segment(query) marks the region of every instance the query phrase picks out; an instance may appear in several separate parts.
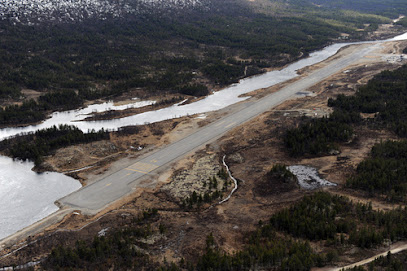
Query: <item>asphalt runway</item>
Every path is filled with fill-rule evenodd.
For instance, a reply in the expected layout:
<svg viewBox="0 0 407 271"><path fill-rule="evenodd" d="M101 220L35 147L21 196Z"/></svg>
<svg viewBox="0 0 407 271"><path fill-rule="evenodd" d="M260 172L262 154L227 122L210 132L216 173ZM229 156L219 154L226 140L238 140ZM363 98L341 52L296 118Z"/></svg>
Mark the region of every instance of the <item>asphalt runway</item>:
<svg viewBox="0 0 407 271"><path fill-rule="evenodd" d="M237 126L239 126L259 115L270 110L300 92L305 91L316 84L324 80L330 76L346 68L357 61L366 56L381 44L368 44L348 55L332 61L330 64L313 72L306 77L302 78L274 93L264 97L256 101L249 101L243 102L234 107L238 108L222 118L199 129L194 133L178 141L163 147L149 154L138 160L133 164L114 173L63 198L57 201L59 204L81 210L82 212L92 214L96 213L116 201L127 195L136 189L141 186L141 182L147 178L153 179L153 185L157 180L157 171L164 169L187 154L196 150L217 139Z"/></svg>

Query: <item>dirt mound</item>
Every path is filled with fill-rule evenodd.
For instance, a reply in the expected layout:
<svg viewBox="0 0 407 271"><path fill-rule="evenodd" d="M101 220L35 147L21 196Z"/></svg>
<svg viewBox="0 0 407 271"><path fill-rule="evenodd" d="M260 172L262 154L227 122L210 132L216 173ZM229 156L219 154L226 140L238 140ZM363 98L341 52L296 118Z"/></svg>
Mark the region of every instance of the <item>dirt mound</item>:
<svg viewBox="0 0 407 271"><path fill-rule="evenodd" d="M287 173L289 172L282 164L281 167L284 167L284 170L271 170L266 174L263 177L260 181L256 182L253 191L255 195L265 197L271 195L276 195L289 192L299 188L298 182L296 177L292 174Z"/></svg>

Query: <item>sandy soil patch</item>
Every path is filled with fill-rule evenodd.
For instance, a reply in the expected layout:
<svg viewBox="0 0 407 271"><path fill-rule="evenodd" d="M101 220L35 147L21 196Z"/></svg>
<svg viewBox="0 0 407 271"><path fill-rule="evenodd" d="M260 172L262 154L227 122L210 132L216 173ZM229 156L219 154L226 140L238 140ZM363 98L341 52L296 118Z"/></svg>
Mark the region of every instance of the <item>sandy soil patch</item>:
<svg viewBox="0 0 407 271"><path fill-rule="evenodd" d="M383 61L380 54L387 52L399 53L406 43L390 43L382 46L384 51L376 52L370 57L365 59L344 71L313 87L309 91L316 95L290 100L235 129L210 146L205 150L206 154L199 153L180 162L162 175L162 187L140 190L137 196L133 195L115 205L111 211L98 216L99 220L88 218L81 215L70 215L58 228L80 229L88 221L95 221L82 229L74 232L59 232L51 237L42 239L6 260L10 263L14 261L27 262L33 254L44 255L56 244L72 245L77 239L91 240L94 235L107 228L119 227L130 220L141 210L149 208L158 208L161 217L159 223L164 223L168 229L165 240L158 238L153 240L150 253L154 260L162 262L164 255L168 261L178 261L182 258L191 259L201 253L208 233L213 233L218 245L227 252L236 251L243 246L245 233L254 229L259 220L265 221L275 212L288 206L310 192L294 187L284 193L262 194L256 193L266 173L276 163L291 165L307 165L317 168L323 178L339 184L337 188L329 188L333 192L348 195L352 193L342 188L348 176L354 172L355 166L367 156L371 147L382 139L395 138L392 134L386 131L372 131L366 127L360 127L355 130L356 137L350 142L341 146L341 154L322 157L299 159L289 157L282 145L282 137L286 128L298 125L299 117L305 114L316 117L330 112L326 100L341 93L352 95L359 85L365 82L383 69L394 69L403 63L390 63ZM127 157L108 166L83 175L90 179L102 176L112 170L132 161L131 158L143 154L130 150L130 146L144 146L144 152L151 146L156 147L178 139L193 131L199 125L217 117L220 113L213 113L203 121L190 118L163 122L151 127L145 126L139 132L113 136L109 142L103 143L107 149L106 154L114 151L109 149L112 143L118 152L125 152ZM174 198L197 189L196 183L214 173L219 165L218 156L227 154L227 161L232 173L239 181L239 188L230 200L222 205L207 209L184 211ZM91 159L102 159L88 148L86 155L77 149L61 151L61 156L85 155ZM375 251L361 251L356 249L349 252L348 262L371 254ZM383 209L391 207L378 201L374 207ZM323 243L312 244L319 250L323 250ZM353 200L358 200L360 196L353 193ZM349 48L342 51L353 50L358 48Z"/></svg>

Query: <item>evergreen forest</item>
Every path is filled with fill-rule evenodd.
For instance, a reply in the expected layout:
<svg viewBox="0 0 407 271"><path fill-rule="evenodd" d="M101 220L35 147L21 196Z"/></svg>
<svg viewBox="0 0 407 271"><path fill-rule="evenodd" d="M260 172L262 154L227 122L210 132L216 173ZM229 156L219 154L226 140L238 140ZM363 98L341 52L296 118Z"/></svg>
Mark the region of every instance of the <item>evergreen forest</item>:
<svg viewBox="0 0 407 271"><path fill-rule="evenodd" d="M10 23L6 20L0 21L0 99L7 104L16 100L23 104L4 108L0 115L0 125L29 124L45 118L50 111L71 109L81 106L84 101L116 96L137 89L142 89L145 95L164 95L168 93L178 93L196 96L207 95L209 88L231 84L244 77L264 72L265 68L282 66L339 39L342 33L348 33L351 39L363 39L368 32L377 28L378 24L390 22L394 15L386 14L364 13L356 9L351 12L344 10L332 11L332 9L297 3L287 6L280 3L277 9L260 12L250 4L239 1L232 4L227 1L213 1L211 11L186 11L175 16L158 16L154 13L100 21L91 19L81 23L46 23L30 25ZM41 95L40 101L28 101L22 90L38 91ZM361 28L365 31L355 31Z"/></svg>
<svg viewBox="0 0 407 271"><path fill-rule="evenodd" d="M313 155L322 155L327 154L330 150L338 148L338 144L346 142L352 139L354 126L363 124L376 129L387 129L393 132L401 138L407 137L407 92L407 66L405 65L393 71L384 71L377 75L366 84L360 87L353 96L338 95L335 99L329 98L328 105L334 108L334 112L327 118L313 119L309 119L302 122L295 128L288 129L284 136L284 142L290 154L294 156ZM360 113L373 113L375 118L362 120Z"/></svg>

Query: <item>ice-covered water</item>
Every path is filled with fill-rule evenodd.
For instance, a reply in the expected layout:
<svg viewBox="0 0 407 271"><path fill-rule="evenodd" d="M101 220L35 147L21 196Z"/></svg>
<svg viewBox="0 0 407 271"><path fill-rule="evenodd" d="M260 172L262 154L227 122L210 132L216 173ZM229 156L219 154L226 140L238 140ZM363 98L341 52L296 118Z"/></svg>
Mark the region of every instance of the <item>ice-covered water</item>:
<svg viewBox="0 0 407 271"><path fill-rule="evenodd" d="M178 104L159 110L147 112L124 118L106 121L81 121L94 111L119 110L124 107L116 107L111 103L99 105L93 105L83 109L64 112L53 113L50 118L38 125L34 125L22 128L6 128L0 130L0 140L23 132L30 132L55 125L64 124L76 125L85 132L91 129L98 130L102 128L114 130L124 126L156 122L177 117L195 114L200 114L210 111L218 110L248 98L239 96L257 89L266 88L298 76L296 70L319 62L333 55L341 48L349 44L334 44L312 54L307 58L292 64L281 70L269 72L261 75L242 80L238 83L213 94L199 101L188 104ZM31 171L33 164L14 161L8 158L0 156L0 239L5 237L43 218L57 210L54 201L80 188L79 182L62 174L54 173L37 174ZM312 178L323 184L328 181L319 178L311 169L306 169L310 176L317 176ZM407 39L407 33L391 39L392 40L402 40ZM141 102L135 102L133 107L147 105L152 101L146 101L145 104ZM296 170L300 171L301 167Z"/></svg>
<svg viewBox="0 0 407 271"><path fill-rule="evenodd" d="M33 125L25 127L11 128L0 129L0 140L17 134L30 132L60 124L68 124L75 125L84 132L94 129L98 130L102 128L110 130L115 130L121 127L133 125L141 125L189 115L200 114L221 109L249 98L239 96L258 89L269 87L296 77L298 76L297 70L320 62L335 54L338 50L348 45L358 43L341 43L328 46L321 50L310 54L309 57L298 61L280 70L268 72L264 74L244 79L238 83L212 94L201 100L187 104L176 104L170 107L113 120L89 121L77 121L86 118L80 114L89 114L100 105L93 105L84 109L53 113L50 118L38 125ZM406 33L385 41L389 41L403 40L407 39L407 33ZM114 106L111 104L104 105L105 109L109 107L114 110ZM137 103L142 106L142 102ZM379 43L384 41L375 41ZM358 42L362 44L367 42ZM145 103L150 103L150 100Z"/></svg>
<svg viewBox="0 0 407 271"><path fill-rule="evenodd" d="M310 190L319 188L325 186L335 186L338 184L333 183L321 178L315 168L301 165L296 165L292 166L289 166L288 169L291 172L297 177L299 185L302 187L300 188L308 189Z"/></svg>
<svg viewBox="0 0 407 271"><path fill-rule="evenodd" d="M58 210L57 206L54 205L54 201L82 187L78 181L62 174L48 172L40 174L36 173L30 170L34 165L30 162L13 161L11 158L0 156L0 240L14 233L23 228L28 226Z"/></svg>
<svg viewBox="0 0 407 271"><path fill-rule="evenodd" d="M187 104L178 104L155 111L151 111L119 119L96 121L77 121L83 119L80 114L88 114L92 112L93 106L77 111L73 111L59 112L52 114L50 118L40 124L24 127L0 129L0 140L17 134L30 132L60 124L71 124L76 126L83 131L86 132L92 129L98 130L102 128L110 130L115 130L121 127L132 125L138 125L160 121L189 115L200 114L221 109L249 98L239 96L255 90L272 86L298 76L297 70L316 63L320 62L333 55L341 48L349 44L335 44L325 48L320 51L312 53L309 58L303 59L288 66L281 70L273 71L260 75L241 80L238 84L235 84L220 91L214 93L201 100Z"/></svg>
<svg viewBox="0 0 407 271"><path fill-rule="evenodd" d="M151 105L156 103L156 101L139 101L135 100L134 102L128 104L122 105L116 105L111 101L99 104L93 104L81 109L60 112L56 112L52 113L48 119L41 123L37 125L32 125L27 127L21 128L8 128L0 129L0 140L10 136L25 132L31 132L35 131L39 129L47 128L51 127L55 125L66 124L74 125L82 128L83 132L88 132L89 129L96 129L107 128L103 126L93 126L93 128L91 126L81 125L88 123L88 121L80 122L90 116L94 113L101 112L105 112L111 110L122 110L130 108L140 108L146 106Z"/></svg>

